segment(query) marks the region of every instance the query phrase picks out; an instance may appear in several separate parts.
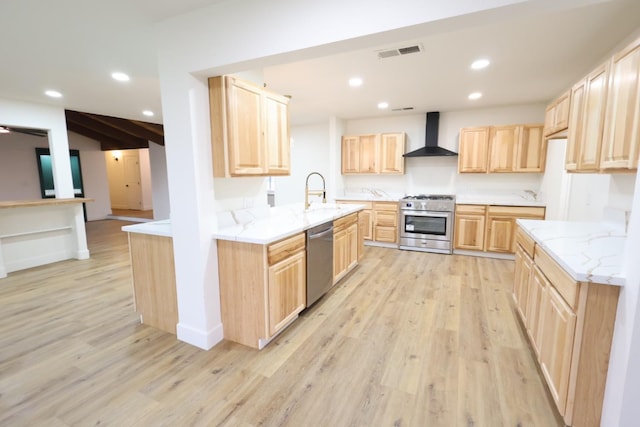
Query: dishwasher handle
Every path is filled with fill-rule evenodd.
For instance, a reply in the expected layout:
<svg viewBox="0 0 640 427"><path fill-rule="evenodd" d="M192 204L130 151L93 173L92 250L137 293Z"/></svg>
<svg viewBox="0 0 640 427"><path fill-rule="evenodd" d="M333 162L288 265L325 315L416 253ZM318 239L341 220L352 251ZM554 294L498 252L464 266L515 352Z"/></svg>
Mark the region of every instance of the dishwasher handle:
<svg viewBox="0 0 640 427"><path fill-rule="evenodd" d="M311 239L316 239L324 237L330 234L333 234L333 230L334 228L332 225L331 227L318 233L314 234L308 234L308 238Z"/></svg>

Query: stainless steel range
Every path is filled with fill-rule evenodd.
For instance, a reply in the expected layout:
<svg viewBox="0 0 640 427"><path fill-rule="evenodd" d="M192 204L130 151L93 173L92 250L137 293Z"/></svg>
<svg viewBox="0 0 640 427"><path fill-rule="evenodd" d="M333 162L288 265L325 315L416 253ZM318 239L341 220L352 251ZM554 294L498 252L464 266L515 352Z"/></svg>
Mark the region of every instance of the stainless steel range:
<svg viewBox="0 0 640 427"><path fill-rule="evenodd" d="M452 240L455 204L455 197L450 195L420 195L416 196L407 196L400 200L399 249L452 254Z"/></svg>

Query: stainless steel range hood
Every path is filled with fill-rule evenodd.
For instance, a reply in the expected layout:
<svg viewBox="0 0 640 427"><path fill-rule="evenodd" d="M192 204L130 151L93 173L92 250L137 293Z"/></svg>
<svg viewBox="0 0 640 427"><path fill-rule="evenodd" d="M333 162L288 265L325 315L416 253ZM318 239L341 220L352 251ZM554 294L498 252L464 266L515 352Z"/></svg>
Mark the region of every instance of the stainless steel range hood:
<svg viewBox="0 0 640 427"><path fill-rule="evenodd" d="M456 156L459 154L438 146L439 113L440 112L427 112L426 118L425 146L410 152L403 155L403 157L425 157L448 156Z"/></svg>

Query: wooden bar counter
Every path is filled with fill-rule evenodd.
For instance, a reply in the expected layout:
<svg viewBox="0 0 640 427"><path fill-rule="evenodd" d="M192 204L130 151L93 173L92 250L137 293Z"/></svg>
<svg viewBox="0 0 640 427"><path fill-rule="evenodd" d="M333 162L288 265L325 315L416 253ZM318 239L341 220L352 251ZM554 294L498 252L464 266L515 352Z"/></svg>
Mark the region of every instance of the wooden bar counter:
<svg viewBox="0 0 640 427"><path fill-rule="evenodd" d="M46 199L11 201L0 201L0 279L6 277L11 272L73 258L78 259L89 259L89 251L87 247L86 236L82 203L94 200L86 198L69 198L67 199Z"/></svg>

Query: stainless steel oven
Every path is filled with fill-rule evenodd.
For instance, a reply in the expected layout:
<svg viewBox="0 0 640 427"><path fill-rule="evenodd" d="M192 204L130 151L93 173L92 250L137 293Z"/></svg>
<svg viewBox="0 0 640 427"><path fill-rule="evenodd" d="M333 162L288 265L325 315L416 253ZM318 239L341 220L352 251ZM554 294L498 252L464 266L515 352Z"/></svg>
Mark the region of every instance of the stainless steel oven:
<svg viewBox="0 0 640 427"><path fill-rule="evenodd" d="M454 196L442 195L421 195L417 196L407 196L400 201L399 249L412 250L452 254L452 240L455 202Z"/></svg>

